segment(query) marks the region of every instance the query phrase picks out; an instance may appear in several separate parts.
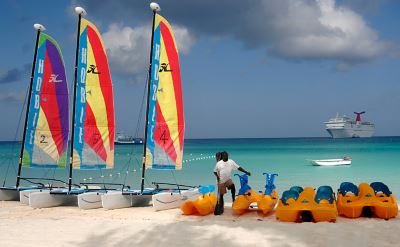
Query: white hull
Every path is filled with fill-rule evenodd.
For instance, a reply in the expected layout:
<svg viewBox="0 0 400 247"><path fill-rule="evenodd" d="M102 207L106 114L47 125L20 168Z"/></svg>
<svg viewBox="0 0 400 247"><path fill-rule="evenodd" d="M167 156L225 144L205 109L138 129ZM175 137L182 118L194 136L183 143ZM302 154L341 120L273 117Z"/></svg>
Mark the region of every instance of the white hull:
<svg viewBox="0 0 400 247"><path fill-rule="evenodd" d="M164 192L153 195L152 198L153 208L157 211L170 209L179 208L181 204L187 200L195 200L200 194L198 188L194 188L196 189L193 189L181 191L181 193L177 192Z"/></svg>
<svg viewBox="0 0 400 247"><path fill-rule="evenodd" d="M77 204L77 197L76 195L64 194L50 194L50 190L42 190L44 191L31 193L29 197L29 205L33 208L45 208L61 206L76 206Z"/></svg>
<svg viewBox="0 0 400 247"><path fill-rule="evenodd" d="M86 192L88 193L84 193L80 194L77 196L78 206L81 209L92 209L101 208L102 206L102 200L101 198L104 193L105 192Z"/></svg>
<svg viewBox="0 0 400 247"><path fill-rule="evenodd" d="M374 123L366 122L360 122L352 121L350 118L343 116L342 117L336 116L336 118L333 118L326 122L325 121L326 131L330 134L332 138L365 138L372 137L374 133L375 127Z"/></svg>
<svg viewBox="0 0 400 247"><path fill-rule="evenodd" d="M327 129L328 133L330 134L332 138L367 138L372 137L374 133L374 129L363 129L351 128L347 129L341 128L343 129Z"/></svg>
<svg viewBox="0 0 400 247"><path fill-rule="evenodd" d="M130 207L141 206L148 206L151 200L152 196L153 195L125 195L120 191L109 191L101 196L102 202L102 207L109 210L114 209L126 208Z"/></svg>
<svg viewBox="0 0 400 247"><path fill-rule="evenodd" d="M351 165L351 160L337 159L327 159L325 160L311 160L311 163L316 166L336 166L347 165Z"/></svg>
<svg viewBox="0 0 400 247"><path fill-rule="evenodd" d="M0 188L0 201L18 201L20 199L19 194L19 190L15 189L5 188Z"/></svg>
<svg viewBox="0 0 400 247"><path fill-rule="evenodd" d="M40 192L46 189L31 189L29 190L25 190L19 191L19 193L20 197L19 195L20 200L19 198L20 203L24 204L25 205L29 205L29 198L31 193Z"/></svg>
<svg viewBox="0 0 400 247"><path fill-rule="evenodd" d="M0 201L20 201L20 192L25 191L35 190L38 188L36 187L30 186L32 187L19 187L18 189L15 187L0 187Z"/></svg>

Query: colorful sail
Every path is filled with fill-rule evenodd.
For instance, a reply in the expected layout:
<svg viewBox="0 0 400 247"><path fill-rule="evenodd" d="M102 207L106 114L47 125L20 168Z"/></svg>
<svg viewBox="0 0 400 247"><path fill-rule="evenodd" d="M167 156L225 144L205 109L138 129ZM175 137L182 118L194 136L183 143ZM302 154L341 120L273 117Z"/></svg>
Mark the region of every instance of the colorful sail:
<svg viewBox="0 0 400 247"><path fill-rule="evenodd" d="M152 60L151 76L149 98L148 125L147 129L146 158L146 168L161 169L181 169L184 143L184 118L180 70L178 52L174 36L170 24L161 16L156 14L155 20Z"/></svg>
<svg viewBox="0 0 400 247"><path fill-rule="evenodd" d="M100 34L95 26L85 19L82 18L80 28L79 48L76 90L75 113L75 125L73 149L73 167L77 169L91 169L112 168L114 164L114 114L113 91L112 82L110 74L105 49Z"/></svg>
<svg viewBox="0 0 400 247"><path fill-rule="evenodd" d="M69 120L68 99L68 90L64 63L60 48L54 39L47 34L41 33L39 37L33 82L31 90L31 97L28 115L27 128L25 139L23 156L22 161L23 166L28 167L53 168L63 168L66 164L67 147L68 143Z"/></svg>

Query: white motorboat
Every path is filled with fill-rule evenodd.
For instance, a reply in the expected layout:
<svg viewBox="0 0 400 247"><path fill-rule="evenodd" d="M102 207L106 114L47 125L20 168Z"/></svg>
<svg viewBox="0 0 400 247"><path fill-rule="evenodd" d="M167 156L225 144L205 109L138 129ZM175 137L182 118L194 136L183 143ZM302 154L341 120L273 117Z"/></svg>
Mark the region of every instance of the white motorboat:
<svg viewBox="0 0 400 247"><path fill-rule="evenodd" d="M345 157L341 159L330 159L314 160L310 160L311 164L317 166L336 166L347 165L351 165L352 159L349 157Z"/></svg>
<svg viewBox="0 0 400 247"><path fill-rule="evenodd" d="M123 133L119 132L115 134L117 135L116 136L114 141L115 145L122 145L139 144L143 144L143 139L139 138L135 138L132 136L124 135Z"/></svg>

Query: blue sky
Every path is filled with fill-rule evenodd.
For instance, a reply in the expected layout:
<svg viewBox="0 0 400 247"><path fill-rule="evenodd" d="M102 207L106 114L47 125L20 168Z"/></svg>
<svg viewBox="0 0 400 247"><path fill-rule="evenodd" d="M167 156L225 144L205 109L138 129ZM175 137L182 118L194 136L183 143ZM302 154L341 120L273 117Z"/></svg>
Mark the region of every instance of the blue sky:
<svg viewBox="0 0 400 247"><path fill-rule="evenodd" d="M400 82L400 33L398 27L400 20L400 2L393 0L363 0L341 1L337 0L247 1L206 1L160 0L161 14L170 21L175 31L180 54L186 121L186 138L248 137L283 137L328 136L322 123L337 113L351 115L353 111L367 111L365 118L376 123L376 135L400 135ZM148 1L100 1L63 1L40 0L36 1L7 1L0 1L1 11L0 20L7 24L2 29L0 72L0 113L2 120L0 127L0 140L13 140L23 100L29 81L35 34L32 25L37 22L45 25L48 33L58 41L63 52L69 83L72 84L77 16L73 12L74 6L82 5L88 13L87 18L97 25L103 36L109 58L114 87L117 129L131 135L135 131L146 79L151 22L151 12Z"/></svg>

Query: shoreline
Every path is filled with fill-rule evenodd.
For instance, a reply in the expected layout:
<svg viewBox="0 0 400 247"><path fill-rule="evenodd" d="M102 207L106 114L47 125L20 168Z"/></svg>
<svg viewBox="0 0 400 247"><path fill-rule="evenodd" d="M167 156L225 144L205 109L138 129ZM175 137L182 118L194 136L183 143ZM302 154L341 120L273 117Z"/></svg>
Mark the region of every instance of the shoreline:
<svg viewBox="0 0 400 247"><path fill-rule="evenodd" d="M152 207L142 207L111 210L100 209L88 210L82 210L76 207L61 207L41 209L33 209L18 202L0 202L0 236L3 246L39 246L43 247L52 246L116 246L120 247L141 245L146 246L187 246L189 242L191 246L252 246L257 245L272 246L394 246L400 243L400 235L394 233L400 231L400 217L386 221L381 219L369 218L349 219L338 216L337 223L286 223L277 221L274 214L270 214L264 217L252 211L241 216L232 215L231 208L227 207L223 216L185 216L177 209L155 212Z"/></svg>

